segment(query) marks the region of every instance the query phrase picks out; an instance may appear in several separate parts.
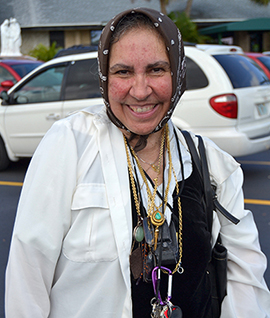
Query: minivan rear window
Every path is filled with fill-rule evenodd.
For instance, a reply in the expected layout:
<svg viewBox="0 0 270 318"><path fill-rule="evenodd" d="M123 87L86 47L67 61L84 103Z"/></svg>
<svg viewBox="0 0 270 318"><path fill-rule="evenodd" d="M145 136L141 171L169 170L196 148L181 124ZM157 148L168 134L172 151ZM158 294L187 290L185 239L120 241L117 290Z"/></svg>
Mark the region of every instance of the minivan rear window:
<svg viewBox="0 0 270 318"><path fill-rule="evenodd" d="M220 55L214 55L214 57L221 65L226 72L231 81L234 88L242 88L263 85L267 84L269 85L270 83L266 75L260 67L254 62L250 59L244 56L237 54L224 54Z"/></svg>

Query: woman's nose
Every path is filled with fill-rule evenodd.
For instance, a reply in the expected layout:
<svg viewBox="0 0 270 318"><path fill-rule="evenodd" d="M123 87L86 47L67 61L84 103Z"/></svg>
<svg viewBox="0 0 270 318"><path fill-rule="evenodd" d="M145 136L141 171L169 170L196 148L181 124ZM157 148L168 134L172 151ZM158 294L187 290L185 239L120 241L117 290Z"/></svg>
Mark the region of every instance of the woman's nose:
<svg viewBox="0 0 270 318"><path fill-rule="evenodd" d="M132 84L129 92L131 96L138 100L145 100L151 94L152 90L152 89L149 84L147 77L143 75L136 75Z"/></svg>

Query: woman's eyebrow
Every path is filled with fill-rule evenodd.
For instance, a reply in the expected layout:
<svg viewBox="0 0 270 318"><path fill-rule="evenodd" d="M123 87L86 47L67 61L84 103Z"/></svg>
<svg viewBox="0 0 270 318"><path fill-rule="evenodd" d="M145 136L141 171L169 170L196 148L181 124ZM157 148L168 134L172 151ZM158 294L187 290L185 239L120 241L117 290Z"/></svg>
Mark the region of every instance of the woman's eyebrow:
<svg viewBox="0 0 270 318"><path fill-rule="evenodd" d="M148 64L147 68L149 69L152 68L161 67L170 69L170 64L166 61L158 61L152 64Z"/></svg>
<svg viewBox="0 0 270 318"><path fill-rule="evenodd" d="M133 67L129 66L125 64L118 63L114 65L109 68L109 71L112 72L113 72L120 69L123 70L133 70Z"/></svg>

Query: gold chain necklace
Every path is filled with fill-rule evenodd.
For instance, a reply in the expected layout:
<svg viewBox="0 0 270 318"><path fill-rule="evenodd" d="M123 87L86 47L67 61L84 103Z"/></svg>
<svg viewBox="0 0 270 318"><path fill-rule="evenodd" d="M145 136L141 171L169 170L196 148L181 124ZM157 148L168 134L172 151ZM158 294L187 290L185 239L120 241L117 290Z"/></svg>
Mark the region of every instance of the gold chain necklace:
<svg viewBox="0 0 270 318"><path fill-rule="evenodd" d="M157 191L158 181L158 175L154 180L154 189L152 194L146 177L146 176L137 156L132 147L131 148L131 152L136 161L138 167L141 175L146 186L148 199L148 207L147 212L149 217L152 224L157 227L156 230L156 235L158 234L157 232L159 226L163 224L165 220L164 216L159 210L162 204L162 202L159 207L155 207L155 199ZM165 140L168 141L168 126L166 125L164 129L164 135L161 141L160 151L159 156L159 162L158 166L160 171L161 161L163 155ZM169 181L166 190L164 201L165 202L165 206L166 208L168 195L170 179ZM170 175L171 178L171 172L169 175Z"/></svg>
<svg viewBox="0 0 270 318"><path fill-rule="evenodd" d="M171 180L171 171L173 171L174 176L176 184L176 190L177 196L179 193L179 186L177 180L176 174L172 165L172 161L170 147L170 143L168 129L168 125L165 126L164 136L166 136L166 140L169 160L169 166L168 183L166 188L164 201L164 205L166 208L167 202L169 189L169 185ZM136 189L135 181L134 179L132 166L129 154L127 142L125 136L123 135L124 139L125 147L127 158L128 167L131 183L132 190L134 198L135 203L136 211L141 221L142 217L140 213L140 207ZM174 274L177 270L179 274L182 274L184 270L181 265L182 257L182 215L181 200L179 195L178 200L179 226L178 236L179 250L179 259L177 264L175 268L172 273ZM152 195L144 172L140 164L138 163L138 159L133 149L130 147L131 152L135 159L139 168L141 174L146 185L148 196L148 201L151 201L153 205L153 196L156 197L157 185L157 181L156 179L154 191ZM157 214L159 212L157 209L156 218L157 217L161 216L161 222L163 223L156 226L155 235L155 241L158 237L158 227L164 223L165 219L162 213ZM165 138L163 138L163 142L161 143L160 158L163 153L164 141ZM152 217L151 222L154 225L155 225L153 222ZM160 208L161 204L158 208Z"/></svg>
<svg viewBox="0 0 270 318"><path fill-rule="evenodd" d="M141 158L138 154L137 152L136 155L136 156L144 163L149 165L155 172L159 174L160 172L160 166L155 164L159 158L159 154L157 157L154 162L150 163Z"/></svg>

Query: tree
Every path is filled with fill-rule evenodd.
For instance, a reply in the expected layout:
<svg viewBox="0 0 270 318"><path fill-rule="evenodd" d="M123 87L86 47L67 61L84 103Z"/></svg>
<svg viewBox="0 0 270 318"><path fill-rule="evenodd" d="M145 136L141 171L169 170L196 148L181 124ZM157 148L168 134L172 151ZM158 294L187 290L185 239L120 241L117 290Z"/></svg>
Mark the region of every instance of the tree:
<svg viewBox="0 0 270 318"><path fill-rule="evenodd" d="M200 35L197 29L197 25L193 22L190 19L186 14L185 12L172 12L168 15L176 25L177 27L181 32L182 37L183 41L187 42L198 43L206 43L206 41L210 42L211 38L210 37L202 35Z"/></svg>
<svg viewBox="0 0 270 318"><path fill-rule="evenodd" d="M191 9L193 1L194 0L187 0L185 11L186 16L189 17L190 17Z"/></svg>

